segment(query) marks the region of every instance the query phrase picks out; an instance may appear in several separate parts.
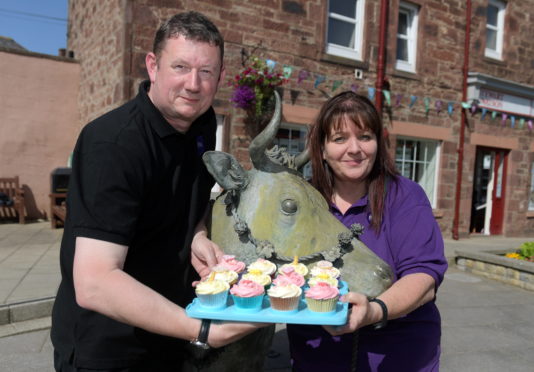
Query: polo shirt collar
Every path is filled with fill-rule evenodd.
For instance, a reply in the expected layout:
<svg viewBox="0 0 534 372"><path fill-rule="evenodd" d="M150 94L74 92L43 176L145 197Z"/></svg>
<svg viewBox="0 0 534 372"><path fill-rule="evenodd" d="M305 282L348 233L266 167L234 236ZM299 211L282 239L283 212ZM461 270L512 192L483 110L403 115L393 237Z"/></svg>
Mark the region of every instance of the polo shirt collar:
<svg viewBox="0 0 534 372"><path fill-rule="evenodd" d="M148 91L150 86L150 80L146 80L140 83L137 99L140 104L140 108L154 130L161 138L172 136L189 136L198 134L200 132L202 127L205 122L205 117L213 113L213 109L210 107L208 111L195 120L189 129L185 134L178 131L166 120L161 113L155 106L150 99L148 95Z"/></svg>
<svg viewBox="0 0 534 372"><path fill-rule="evenodd" d="M355 208L359 208L367 206L368 202L368 195L366 194L361 198L349 207L349 208L346 213ZM338 214L342 214L341 213L338 208L334 203L330 202L330 210L337 212Z"/></svg>

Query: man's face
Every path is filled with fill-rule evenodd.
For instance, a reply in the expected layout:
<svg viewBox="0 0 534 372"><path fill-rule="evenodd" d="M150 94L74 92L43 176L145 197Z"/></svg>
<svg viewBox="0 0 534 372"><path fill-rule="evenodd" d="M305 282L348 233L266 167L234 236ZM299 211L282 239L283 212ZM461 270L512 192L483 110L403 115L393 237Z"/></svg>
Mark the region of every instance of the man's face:
<svg viewBox="0 0 534 372"><path fill-rule="evenodd" d="M181 132L187 131L194 120L204 113L211 106L218 88L225 75L218 46L213 46L208 43L188 40L181 35L175 38L171 38L166 41L158 61L153 53L149 53L146 58L146 64L151 83L149 94L150 99L163 115L166 120L176 129Z"/></svg>

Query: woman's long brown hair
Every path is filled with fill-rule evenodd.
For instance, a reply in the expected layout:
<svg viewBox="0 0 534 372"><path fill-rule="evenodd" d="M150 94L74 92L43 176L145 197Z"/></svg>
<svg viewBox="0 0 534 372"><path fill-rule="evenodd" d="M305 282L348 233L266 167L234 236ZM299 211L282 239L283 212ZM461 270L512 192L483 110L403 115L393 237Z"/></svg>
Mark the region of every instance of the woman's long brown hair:
<svg viewBox="0 0 534 372"><path fill-rule="evenodd" d="M328 165L322 156L326 141L331 132L340 129L347 117L361 129L368 129L375 134L377 141L377 153L374 165L366 180L367 184L370 213L372 217L370 226L378 233L382 222L386 190L386 183L388 179L395 181L397 173L393 161L387 152L382 121L371 101L367 98L350 91L345 91L329 99L322 107L308 134L308 144L312 166L312 183L321 193L328 203L332 202L334 187L334 176Z"/></svg>

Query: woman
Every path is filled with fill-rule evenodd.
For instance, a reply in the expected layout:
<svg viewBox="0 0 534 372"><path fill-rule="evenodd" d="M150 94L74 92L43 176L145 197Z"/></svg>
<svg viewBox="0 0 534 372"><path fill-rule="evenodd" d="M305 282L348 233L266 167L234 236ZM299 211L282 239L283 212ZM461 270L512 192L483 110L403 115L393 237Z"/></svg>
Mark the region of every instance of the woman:
<svg viewBox="0 0 534 372"><path fill-rule="evenodd" d="M395 275L394 284L376 299L370 301L362 294L351 292L340 299L352 305L347 324L341 327L287 325L294 371L351 371L355 366L357 371L438 371L439 365L441 326L440 315L434 302L437 289L447 268L441 232L434 218L430 204L423 190L417 183L398 175L386 148L381 119L369 99L351 92L343 92L328 100L322 108L309 134L308 141L313 171L312 182L330 204L330 210L346 227L358 223L364 226L364 233L359 237L371 250L391 266ZM358 345L353 345L354 334L359 329ZM353 357L355 348L358 353Z"/></svg>

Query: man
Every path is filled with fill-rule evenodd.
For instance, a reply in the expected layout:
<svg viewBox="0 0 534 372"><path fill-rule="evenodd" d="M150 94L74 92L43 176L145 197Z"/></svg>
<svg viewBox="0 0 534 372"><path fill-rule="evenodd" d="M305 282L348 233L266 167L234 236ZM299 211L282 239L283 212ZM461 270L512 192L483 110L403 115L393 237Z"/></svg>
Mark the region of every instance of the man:
<svg viewBox="0 0 534 372"><path fill-rule="evenodd" d="M200 320L187 317L183 308L193 297L192 281L207 274L223 252L207 238L203 218L206 210L213 181L202 163L201 155L215 146L216 119L211 104L225 74L223 62L224 42L217 28L204 16L195 12L177 14L160 27L155 36L153 51L146 56L146 65L150 81L142 82L137 96L131 101L88 124L81 133L74 150L73 167L67 202L68 213L61 249L61 264L62 278L53 311L51 335L54 347L55 368L59 371L107 370L111 371L179 371L185 357L184 348L190 341L207 335L207 343L214 347L223 346L257 329L259 325L238 323L201 324Z"/></svg>

